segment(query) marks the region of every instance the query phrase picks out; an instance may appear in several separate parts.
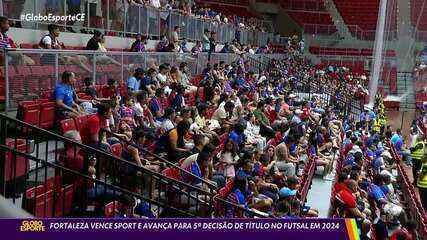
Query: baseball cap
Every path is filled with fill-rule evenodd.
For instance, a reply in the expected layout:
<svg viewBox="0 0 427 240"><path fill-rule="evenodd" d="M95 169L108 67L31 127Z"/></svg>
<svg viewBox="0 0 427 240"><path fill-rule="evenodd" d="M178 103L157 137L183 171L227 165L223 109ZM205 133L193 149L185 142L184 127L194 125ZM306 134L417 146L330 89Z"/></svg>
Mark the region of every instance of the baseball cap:
<svg viewBox="0 0 427 240"><path fill-rule="evenodd" d="M296 190L291 190L291 189L287 187L282 187L284 188L280 189L279 194L280 198L287 198L285 197L295 196L297 192Z"/></svg>

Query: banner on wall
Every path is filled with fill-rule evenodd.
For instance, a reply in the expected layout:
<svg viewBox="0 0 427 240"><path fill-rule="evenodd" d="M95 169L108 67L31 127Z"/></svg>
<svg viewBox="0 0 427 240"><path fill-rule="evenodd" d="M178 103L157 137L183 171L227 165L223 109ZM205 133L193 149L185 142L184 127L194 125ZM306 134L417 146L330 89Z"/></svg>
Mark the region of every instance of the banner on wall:
<svg viewBox="0 0 427 240"><path fill-rule="evenodd" d="M356 221L352 219L129 219L106 218L102 219L0 219L0 226L2 230L1 239L39 239L48 240L52 239L71 240L98 239L106 240L113 239L148 239L163 240L186 239L208 240L231 239L257 240L270 239L296 239L300 240L307 239L331 239L358 240L359 238Z"/></svg>

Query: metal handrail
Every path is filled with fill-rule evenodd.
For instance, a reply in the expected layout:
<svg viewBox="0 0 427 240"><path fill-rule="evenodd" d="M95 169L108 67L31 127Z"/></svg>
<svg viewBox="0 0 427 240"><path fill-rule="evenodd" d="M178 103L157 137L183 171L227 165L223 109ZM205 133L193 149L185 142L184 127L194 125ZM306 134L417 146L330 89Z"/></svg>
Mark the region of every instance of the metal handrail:
<svg viewBox="0 0 427 240"><path fill-rule="evenodd" d="M408 194L405 194L404 197L407 202L411 203L413 207L410 208L411 212L417 216L413 216L418 220L417 222L421 225L418 225L421 236L426 236L427 232L427 218L425 218L425 214L427 210L422 208L422 205L418 197L413 197L415 194L415 190L404 170L400 156L398 155L394 146L390 141L387 141L387 145L389 146L391 150L392 156L397 166L397 169L400 177L406 187L405 190ZM421 209L418 209L417 206L421 206Z"/></svg>
<svg viewBox="0 0 427 240"><path fill-rule="evenodd" d="M36 162L42 164L43 168L38 168L35 171L48 167L51 167L57 170L77 176L85 180L104 185L109 188L114 190L114 192L120 192L142 199L148 203L156 205L166 209L170 209L187 216L195 216L188 212L169 205L157 200L149 198L139 193L129 190L117 185L106 182L105 180L93 178L86 174L69 168L55 162L50 162L46 160L40 159L36 156L34 156L29 153L20 151L14 147L5 146L2 142L0 145L0 152L10 152L15 155L19 155ZM181 193L191 198L197 198L201 204L212 206L213 201L219 201L233 208L243 210L252 216L259 217L267 217L250 209L246 209L240 206L230 202L217 196L213 196L211 192L203 191L198 191L198 196L203 195L207 195L206 199L200 199L190 194L190 191L195 190L190 185L186 184L183 186L189 189ZM104 154L103 152L94 148L87 146L85 146L79 143L61 136L33 126L19 120L14 119L3 114L0 114L0 120L5 124L7 120L23 125L28 130L38 130L44 134L42 135L50 135L58 138L64 140L64 142L71 143L78 147L90 149L96 152ZM157 180L171 187L175 190L183 191L182 189L170 182L170 178L162 176ZM109 157L115 157L106 153L105 153ZM29 176L30 172L25 175Z"/></svg>
<svg viewBox="0 0 427 240"><path fill-rule="evenodd" d="M193 216L187 212L181 210L170 206L161 202L148 198L141 194L133 192L116 185L110 184L104 181L97 179L95 179L87 175L68 168L64 166L39 159L27 153L21 152L15 149L4 146L0 144L0 149L4 149L2 150L12 152L16 155L20 155L37 162L43 162L46 166L55 168L57 170L59 169L65 172L73 174L86 180L90 181L107 186L119 192L122 192L144 200L144 201L166 208L174 210L186 215Z"/></svg>
<svg viewBox="0 0 427 240"><path fill-rule="evenodd" d="M169 166L179 170L179 171L189 175L194 178L198 179L211 188L216 189L215 185L205 180L205 179L195 175L187 170L180 167L176 164L175 164L160 156L151 152L136 144L132 142L127 140L121 136L118 135L106 129L102 129L102 130L118 139L123 142L136 148L140 151L153 157L163 162Z"/></svg>
<svg viewBox="0 0 427 240"><path fill-rule="evenodd" d="M168 177L159 173L138 165L137 164L115 156L111 154L98 149L94 148L64 137L41 128L34 126L22 121L8 116L0 112L0 118L8 119L10 121L16 122L22 125L26 128L33 129L45 134L47 136L51 136L65 143L69 143L79 148L87 150L93 153L108 157L109 159L113 159L119 162L124 163L141 171L147 172L147 173L160 179L165 179L173 183L175 183L204 194L212 195L213 193L207 191L184 182L174 179Z"/></svg>

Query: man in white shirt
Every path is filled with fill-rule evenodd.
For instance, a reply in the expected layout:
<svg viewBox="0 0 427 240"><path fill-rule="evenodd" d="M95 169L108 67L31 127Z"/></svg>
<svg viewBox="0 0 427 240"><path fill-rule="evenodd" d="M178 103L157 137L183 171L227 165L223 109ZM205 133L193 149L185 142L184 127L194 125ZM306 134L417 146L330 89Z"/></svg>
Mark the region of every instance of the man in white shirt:
<svg viewBox="0 0 427 240"><path fill-rule="evenodd" d="M161 8L161 5L159 0L150 0L150 6L154 7L155 8Z"/></svg>
<svg viewBox="0 0 427 240"><path fill-rule="evenodd" d="M157 75L157 79L160 84L163 84L167 82L167 77L168 67L164 65L160 65L159 68L159 73Z"/></svg>
<svg viewBox="0 0 427 240"><path fill-rule="evenodd" d="M176 127L172 121L175 117L175 111L173 109L169 108L167 110L166 108L164 115L164 119L161 125L161 128L166 132L170 131L171 130Z"/></svg>

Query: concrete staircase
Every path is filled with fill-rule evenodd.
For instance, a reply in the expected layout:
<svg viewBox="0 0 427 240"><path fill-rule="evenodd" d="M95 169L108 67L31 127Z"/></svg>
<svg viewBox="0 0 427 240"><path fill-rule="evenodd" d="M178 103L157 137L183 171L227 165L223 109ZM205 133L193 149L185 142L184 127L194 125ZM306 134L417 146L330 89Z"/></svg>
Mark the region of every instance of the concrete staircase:
<svg viewBox="0 0 427 240"><path fill-rule="evenodd" d="M341 15L335 5L333 1L334 0L324 0L324 3L325 7L331 16L335 26L336 26L337 29L340 36L346 39L355 39L351 34L350 30L349 29L345 23Z"/></svg>
<svg viewBox="0 0 427 240"><path fill-rule="evenodd" d="M412 73L408 72L398 72L397 79L397 92L398 96L403 96L400 106L401 110L411 110L415 109L415 92L414 88L413 83Z"/></svg>

